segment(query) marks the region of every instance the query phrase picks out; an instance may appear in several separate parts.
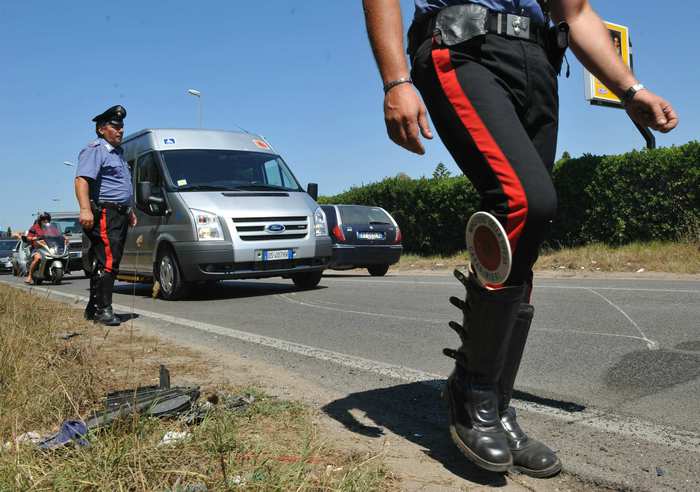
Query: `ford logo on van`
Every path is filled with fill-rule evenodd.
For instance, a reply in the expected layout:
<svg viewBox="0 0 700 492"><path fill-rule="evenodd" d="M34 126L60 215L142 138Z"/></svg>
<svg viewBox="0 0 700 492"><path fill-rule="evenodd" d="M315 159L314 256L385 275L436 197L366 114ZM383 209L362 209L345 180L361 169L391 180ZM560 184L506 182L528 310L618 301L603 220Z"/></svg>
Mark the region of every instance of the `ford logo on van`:
<svg viewBox="0 0 700 492"><path fill-rule="evenodd" d="M285 231L286 229L284 225L282 224L271 224L266 227L267 232L272 233L281 233Z"/></svg>

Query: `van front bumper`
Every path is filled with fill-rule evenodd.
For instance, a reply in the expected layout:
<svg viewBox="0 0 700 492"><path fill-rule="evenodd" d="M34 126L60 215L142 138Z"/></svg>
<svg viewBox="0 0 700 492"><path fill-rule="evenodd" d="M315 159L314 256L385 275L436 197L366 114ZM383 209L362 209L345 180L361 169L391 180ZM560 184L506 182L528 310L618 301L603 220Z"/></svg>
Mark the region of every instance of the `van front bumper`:
<svg viewBox="0 0 700 492"><path fill-rule="evenodd" d="M236 262L232 243L195 242L177 243L173 244L184 279L188 281L265 278L270 277L290 277L295 274L316 271L321 271L327 268L332 254L332 243L329 236L316 239L316 256L307 258L295 258L291 260L285 260L245 262Z"/></svg>

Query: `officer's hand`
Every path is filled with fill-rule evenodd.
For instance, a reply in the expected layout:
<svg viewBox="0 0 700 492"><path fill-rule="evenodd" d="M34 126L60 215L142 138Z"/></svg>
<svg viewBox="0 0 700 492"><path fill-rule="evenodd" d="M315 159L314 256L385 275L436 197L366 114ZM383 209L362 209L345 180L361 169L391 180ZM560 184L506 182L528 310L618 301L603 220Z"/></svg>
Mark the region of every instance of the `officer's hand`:
<svg viewBox="0 0 700 492"><path fill-rule="evenodd" d="M134 227L137 225L137 218L134 212L132 211L130 212L129 221L129 226L133 228Z"/></svg>
<svg viewBox="0 0 700 492"><path fill-rule="evenodd" d="M84 229L88 231L92 229L94 225L94 218L91 210L80 210L79 221L81 225Z"/></svg>
<svg viewBox="0 0 700 492"><path fill-rule="evenodd" d="M643 89L634 95L631 101L627 102L626 109L629 116L636 122L643 126L649 127L663 133L668 133L678 125L678 118L670 103L647 89Z"/></svg>
<svg viewBox="0 0 700 492"><path fill-rule="evenodd" d="M425 107L415 91L409 84L401 84L391 89L385 96L384 105L385 122L390 139L398 145L412 152L422 155L425 151L419 137L419 129L424 138L432 139L432 134L429 126Z"/></svg>

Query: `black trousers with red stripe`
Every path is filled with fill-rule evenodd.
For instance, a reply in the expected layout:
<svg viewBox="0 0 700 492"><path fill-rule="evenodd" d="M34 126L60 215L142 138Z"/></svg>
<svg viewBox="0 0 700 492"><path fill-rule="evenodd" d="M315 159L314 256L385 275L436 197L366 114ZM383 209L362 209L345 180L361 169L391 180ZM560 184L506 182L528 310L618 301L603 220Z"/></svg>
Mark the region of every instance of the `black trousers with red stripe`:
<svg viewBox="0 0 700 492"><path fill-rule="evenodd" d="M93 209L94 219L94 227L88 231L84 231L90 242L90 256L96 258L96 267L91 276L90 287L90 302L99 307L111 306L112 300L112 290L124 249L128 227L128 215L111 208L99 207Z"/></svg>
<svg viewBox="0 0 700 492"><path fill-rule="evenodd" d="M497 217L506 230L513 253L513 266L506 285L532 284L532 268L537 258L540 245L546 237L556 211L557 199L550 175L555 156L558 121L557 73L550 63L543 47L530 41L507 38L494 34L487 34L449 48L436 44L430 39L414 44L419 47L411 54L413 79L425 102L437 132L456 162L481 195L481 208Z"/></svg>

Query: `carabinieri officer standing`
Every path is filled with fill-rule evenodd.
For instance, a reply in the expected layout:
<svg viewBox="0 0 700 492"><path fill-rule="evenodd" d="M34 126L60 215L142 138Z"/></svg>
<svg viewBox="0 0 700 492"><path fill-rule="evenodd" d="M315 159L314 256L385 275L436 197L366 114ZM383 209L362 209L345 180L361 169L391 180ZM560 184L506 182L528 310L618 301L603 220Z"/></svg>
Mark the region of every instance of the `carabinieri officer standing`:
<svg viewBox="0 0 700 492"><path fill-rule="evenodd" d="M90 276L90 299L84 313L85 318L109 326L118 326L121 320L114 314L112 307L112 292L123 251L128 227L136 226L136 217L131 208L133 199L131 173L120 146L123 136L123 121L126 116L126 109L117 104L94 118L98 138L80 152L75 181L75 191L80 209L80 222L90 242L90 253L88 257L96 259L96 266Z"/></svg>
<svg viewBox="0 0 700 492"><path fill-rule="evenodd" d="M512 253L512 267L507 277L496 285L483 284L474 269L468 277L455 272L467 289L467 300L451 299L463 312L463 324L451 324L463 340L460 349L444 351L457 362L446 386L451 438L466 457L480 467L500 473L514 467L533 477L549 477L561 471L561 461L549 447L524 434L509 403L535 308L530 303L533 277L532 269L556 212L557 198L550 175L555 156L558 121L557 77L565 50L569 45L581 63L623 101L627 113L637 123L665 133L677 126L678 117L669 103L640 84L615 50L608 31L587 0L415 0L416 13L408 37L412 69L409 77L402 36L402 20L399 0L364 0L368 33L384 85L384 116L389 137L397 144L417 154L425 153L419 135L432 139L426 114L426 106L444 145L481 195L481 210L499 222ZM411 85L420 91L422 102Z"/></svg>

